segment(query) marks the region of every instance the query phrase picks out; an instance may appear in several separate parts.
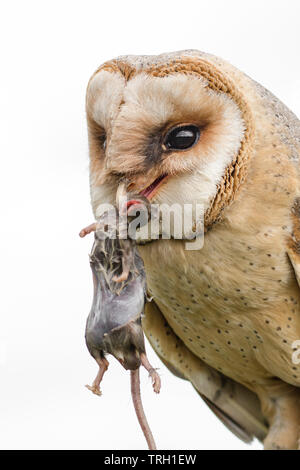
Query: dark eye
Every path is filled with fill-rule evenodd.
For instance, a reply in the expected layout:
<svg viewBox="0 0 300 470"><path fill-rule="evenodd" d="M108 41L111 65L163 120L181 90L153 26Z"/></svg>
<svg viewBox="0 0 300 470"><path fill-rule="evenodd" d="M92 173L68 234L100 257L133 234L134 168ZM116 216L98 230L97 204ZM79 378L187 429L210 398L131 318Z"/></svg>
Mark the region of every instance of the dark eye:
<svg viewBox="0 0 300 470"><path fill-rule="evenodd" d="M165 147L169 150L184 150L190 148L198 142L200 135L200 130L197 126L191 125L187 125L185 126L179 126L170 130L167 134L165 138L164 143Z"/></svg>

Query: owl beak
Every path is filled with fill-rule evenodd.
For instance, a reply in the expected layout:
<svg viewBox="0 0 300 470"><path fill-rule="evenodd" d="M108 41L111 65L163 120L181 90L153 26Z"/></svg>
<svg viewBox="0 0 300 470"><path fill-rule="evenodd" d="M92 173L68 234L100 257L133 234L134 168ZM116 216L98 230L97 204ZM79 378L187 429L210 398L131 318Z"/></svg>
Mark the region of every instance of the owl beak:
<svg viewBox="0 0 300 470"><path fill-rule="evenodd" d="M120 201L122 198L126 198L128 190L129 182L127 179L123 179L119 184L117 189L116 196L116 201L117 205L120 205Z"/></svg>
<svg viewBox="0 0 300 470"><path fill-rule="evenodd" d="M167 178L167 174L163 174L151 183L149 186L142 190L139 194L149 199L151 199L157 191L158 189L166 178Z"/></svg>
<svg viewBox="0 0 300 470"><path fill-rule="evenodd" d="M161 185L167 181L168 175L166 174L162 174L151 183L150 185L139 187L138 181L132 181L129 185L128 183L127 189L128 191L137 193L141 196L145 197L149 200L152 199Z"/></svg>

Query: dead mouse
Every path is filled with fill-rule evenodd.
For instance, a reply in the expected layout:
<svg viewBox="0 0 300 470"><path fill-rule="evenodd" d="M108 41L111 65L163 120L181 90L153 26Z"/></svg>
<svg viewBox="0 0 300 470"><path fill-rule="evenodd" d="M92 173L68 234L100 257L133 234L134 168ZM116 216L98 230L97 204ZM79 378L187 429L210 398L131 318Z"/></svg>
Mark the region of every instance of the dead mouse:
<svg viewBox="0 0 300 470"><path fill-rule="evenodd" d="M151 376L154 391L159 394L161 383L159 375L149 362L146 355L144 337L141 322L146 296L146 278L143 262L138 253L135 241L129 238L124 238L124 230L127 230L128 224L132 218L131 213L139 207L149 212L150 203L144 197L132 195L120 211L114 207L102 215L97 223L92 224L81 231L79 235L83 237L89 233L95 231L95 239L90 256L90 265L93 273L94 289L94 296L91 310L87 319L85 336L88 349L91 354L99 365L99 371L92 385L86 387L97 395L101 395L100 386L103 376L109 365L105 355L112 354L122 365L125 369L131 371L131 393L137 417L146 439L149 449L156 449L156 445L144 413L140 393L139 366L143 365Z"/></svg>

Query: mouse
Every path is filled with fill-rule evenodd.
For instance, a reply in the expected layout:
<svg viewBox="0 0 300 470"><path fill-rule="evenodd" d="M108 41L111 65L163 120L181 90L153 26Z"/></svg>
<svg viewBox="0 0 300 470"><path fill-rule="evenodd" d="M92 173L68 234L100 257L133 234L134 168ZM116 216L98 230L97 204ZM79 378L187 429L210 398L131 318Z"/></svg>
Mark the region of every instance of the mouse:
<svg viewBox="0 0 300 470"><path fill-rule="evenodd" d="M86 322L85 339L88 350L97 363L99 368L96 378L91 385L85 386L96 395L101 395L100 385L109 365L107 355L113 355L126 370L130 370L131 384L131 395L138 420L150 450L156 449L156 445L142 406L139 371L141 365L147 370L151 378L154 392L159 394L161 386L161 381L156 369L152 367L146 355L144 335L141 321L147 297L146 276L143 261L138 252L136 241L128 236L128 226L138 213L144 212L147 222L150 215L150 203L145 197L140 195L130 194L121 208L113 206L102 214L98 221L82 229L79 234L82 238L94 231L94 241L90 256L90 266L92 271L94 290L92 306Z"/></svg>

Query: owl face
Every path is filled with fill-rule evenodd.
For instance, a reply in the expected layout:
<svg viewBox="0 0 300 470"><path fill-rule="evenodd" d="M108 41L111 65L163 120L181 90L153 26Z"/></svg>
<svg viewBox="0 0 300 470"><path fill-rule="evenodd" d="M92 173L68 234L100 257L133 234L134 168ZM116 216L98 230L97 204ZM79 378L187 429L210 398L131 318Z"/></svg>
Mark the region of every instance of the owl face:
<svg viewBox="0 0 300 470"><path fill-rule="evenodd" d="M215 196L226 169L236 158L241 146L245 130L245 124L239 107L229 95L212 89L205 78L198 74L171 73L164 76L154 76L144 71L134 74L132 78L125 77L121 72L100 69L91 79L87 91L87 112L91 165L91 192L93 208L96 217L100 215L98 208L101 203L106 202L114 203L118 184L126 178L129 190L147 196L153 203L173 205L200 204L207 211Z"/></svg>

